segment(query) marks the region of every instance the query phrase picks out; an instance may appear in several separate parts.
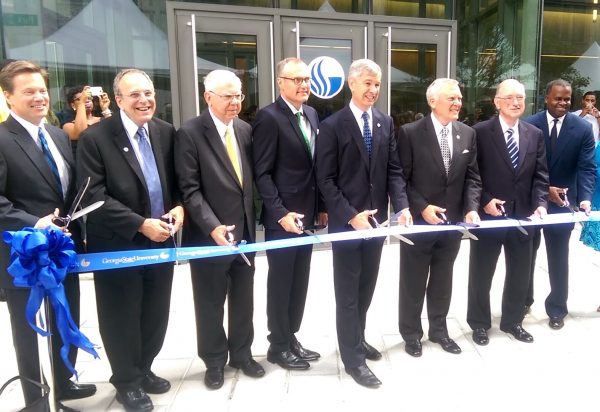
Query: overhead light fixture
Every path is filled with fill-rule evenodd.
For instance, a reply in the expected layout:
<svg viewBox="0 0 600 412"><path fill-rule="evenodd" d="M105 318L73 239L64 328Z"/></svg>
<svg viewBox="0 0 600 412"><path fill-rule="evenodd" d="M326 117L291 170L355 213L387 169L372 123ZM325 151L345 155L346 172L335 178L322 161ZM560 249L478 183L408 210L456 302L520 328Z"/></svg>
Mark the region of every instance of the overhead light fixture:
<svg viewBox="0 0 600 412"><path fill-rule="evenodd" d="M598 11L597 8L595 8L592 13L592 21L595 23L597 20L598 15ZM598 4L598 0L593 0L593 3L596 7Z"/></svg>

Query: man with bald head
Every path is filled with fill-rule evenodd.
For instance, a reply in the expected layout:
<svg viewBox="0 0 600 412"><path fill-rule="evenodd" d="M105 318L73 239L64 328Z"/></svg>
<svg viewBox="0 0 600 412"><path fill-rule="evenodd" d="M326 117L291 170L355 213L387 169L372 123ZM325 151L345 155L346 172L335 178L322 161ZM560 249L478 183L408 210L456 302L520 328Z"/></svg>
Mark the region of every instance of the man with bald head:
<svg viewBox="0 0 600 412"><path fill-rule="evenodd" d="M528 123L519 120L525 109L525 90L523 84L513 79L507 79L498 86L494 102L499 113L498 117L476 124L478 151L478 164L483 186L481 198L480 216L486 220L509 218L524 219L533 214L541 218L547 214L548 176L544 139L541 131ZM514 227L477 231L478 241L472 240L470 256L467 322L473 330L473 341L479 345L488 345L487 330L491 328L490 291L493 277L500 252L503 246L506 262L506 276L502 301L502 316L499 328L521 342L533 342L533 337L522 328L523 312L529 284L529 270L533 253L533 228L521 228L526 234Z"/></svg>

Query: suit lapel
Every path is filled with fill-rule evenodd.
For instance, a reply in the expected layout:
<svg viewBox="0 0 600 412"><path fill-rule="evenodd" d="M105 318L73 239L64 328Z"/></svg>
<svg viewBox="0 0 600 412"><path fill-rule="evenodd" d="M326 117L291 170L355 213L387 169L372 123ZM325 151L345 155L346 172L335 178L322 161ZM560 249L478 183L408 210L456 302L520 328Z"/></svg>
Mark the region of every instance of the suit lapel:
<svg viewBox="0 0 600 412"><path fill-rule="evenodd" d="M137 158L126 131L121 120L120 115L118 115L106 121L114 121L113 138L114 143L117 147L119 153L121 153L138 178L147 190L146 181Z"/></svg>
<svg viewBox="0 0 600 412"><path fill-rule="evenodd" d="M504 136L500 122L497 117L492 123L490 136L497 151L502 160L509 169L512 170L514 169L512 163L508 154L508 150L506 142L506 138Z"/></svg>
<svg viewBox="0 0 600 412"><path fill-rule="evenodd" d="M552 150L552 157L548 166L549 168L553 166L561 156L569 142L569 136L573 136L573 132L571 130L574 124L571 120L571 116L568 112L563 120L563 122L554 150Z"/></svg>
<svg viewBox="0 0 600 412"><path fill-rule="evenodd" d="M518 142L519 151L518 168L517 173L521 171L524 160L527 152L529 148L533 143L530 135L526 129L522 124L522 121L519 121L519 128L518 126L519 134L519 144Z"/></svg>
<svg viewBox="0 0 600 412"><path fill-rule="evenodd" d="M381 114L374 108L372 108L373 121L372 122L372 144L371 165L375 163L379 152L383 142L385 140L383 136L384 132L381 127L383 120ZM371 168L372 171L375 168Z"/></svg>
<svg viewBox="0 0 600 412"><path fill-rule="evenodd" d="M353 114L351 109L346 105L342 114L344 133L350 136L355 143L361 155L361 158L365 167L368 172L370 168L370 163L368 155L366 149L363 136L361 131Z"/></svg>
<svg viewBox="0 0 600 412"><path fill-rule="evenodd" d="M278 100L279 107L287 118L289 122L295 133L296 138L304 149L304 152L310 162L312 162L312 155L310 152L303 135L298 124L297 118L280 96Z"/></svg>
<svg viewBox="0 0 600 412"><path fill-rule="evenodd" d="M246 151L246 144L247 140L252 138L249 136L245 136L241 129L239 125L240 120L236 118L233 122L234 131L240 154L240 159L242 170L242 177L243 183L241 187L243 192L246 188L252 188L252 165L248 162L249 157ZM235 178L236 182L237 182L237 177Z"/></svg>
<svg viewBox="0 0 600 412"><path fill-rule="evenodd" d="M212 148L217 157L227 171L230 176L239 187L241 187L231 161L226 151L226 149L208 110L205 110L204 115L208 117L203 123L205 128L204 134L209 144ZM234 133L236 136L236 140L240 138L237 135L236 129L234 126ZM239 145L239 140L238 141L238 147Z"/></svg>
<svg viewBox="0 0 600 412"><path fill-rule="evenodd" d="M164 199L164 195L168 186L166 179L166 172L164 162L160 161L164 156L161 143L161 138L158 126L154 120L151 120L148 124L149 134L149 138L151 143L160 180L163 193L164 205L168 202Z"/></svg>

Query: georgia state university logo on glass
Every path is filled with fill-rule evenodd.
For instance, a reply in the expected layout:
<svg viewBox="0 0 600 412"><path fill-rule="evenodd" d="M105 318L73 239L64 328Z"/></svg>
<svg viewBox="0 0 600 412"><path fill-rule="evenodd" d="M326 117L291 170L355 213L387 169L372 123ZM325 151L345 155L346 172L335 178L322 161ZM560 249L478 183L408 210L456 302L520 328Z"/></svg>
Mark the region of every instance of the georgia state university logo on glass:
<svg viewBox="0 0 600 412"><path fill-rule="evenodd" d="M338 94L342 90L345 78L344 71L339 62L332 58L327 56L320 56L311 61L308 67L311 75L311 92L318 97L325 99L331 98Z"/></svg>

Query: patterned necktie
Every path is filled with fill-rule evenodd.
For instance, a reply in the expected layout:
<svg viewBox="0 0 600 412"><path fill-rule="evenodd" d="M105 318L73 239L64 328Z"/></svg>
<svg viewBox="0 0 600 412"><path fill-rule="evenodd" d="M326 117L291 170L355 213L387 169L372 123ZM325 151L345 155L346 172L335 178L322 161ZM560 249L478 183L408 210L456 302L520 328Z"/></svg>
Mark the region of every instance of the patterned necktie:
<svg viewBox="0 0 600 412"><path fill-rule="evenodd" d="M551 154L553 153L556 146L557 140L557 134L558 134L557 130L558 118L554 118L553 120L554 124L551 130L550 136L551 144Z"/></svg>
<svg viewBox="0 0 600 412"><path fill-rule="evenodd" d="M507 131L507 138L506 142L509 156L514 169L517 169L518 164L518 160L519 150L515 139L513 135L514 133L513 129L509 128Z"/></svg>
<svg viewBox="0 0 600 412"><path fill-rule="evenodd" d="M368 152L369 158L371 157L372 149L372 135L371 130L369 124L369 116L367 112L363 112L362 116L363 122L363 136L367 152Z"/></svg>
<svg viewBox="0 0 600 412"><path fill-rule="evenodd" d="M310 153L311 152L312 153L311 145L310 140L304 127L302 116L303 116L301 112L296 112L296 114L298 125L304 138L306 144L307 144Z"/></svg>
<svg viewBox="0 0 600 412"><path fill-rule="evenodd" d="M449 132L448 128L444 126L441 131L440 136L440 147L443 161L446 173L447 175L449 172L451 156L450 150L448 142L448 136Z"/></svg>
<svg viewBox="0 0 600 412"><path fill-rule="evenodd" d="M43 153L46 161L51 170L55 180L56 180L58 190L61 195L63 195L62 186L58 169L57 165L51 153L42 128L40 126L38 129L38 136Z"/></svg>
<svg viewBox="0 0 600 412"><path fill-rule="evenodd" d="M148 189L151 207L151 218L160 218L164 213L164 206L162 189L154 155L145 129L140 126L136 134L140 154L143 162L142 166L142 170L146 183Z"/></svg>
<svg viewBox="0 0 600 412"><path fill-rule="evenodd" d="M240 185L242 184L242 176L238 156L233 137L231 131L228 126L225 133L225 142L226 150L232 164Z"/></svg>

